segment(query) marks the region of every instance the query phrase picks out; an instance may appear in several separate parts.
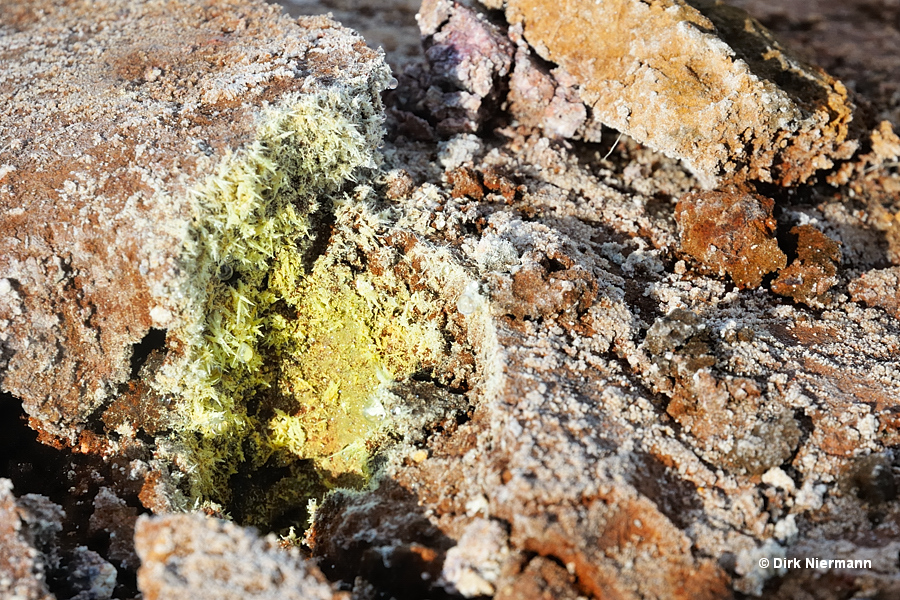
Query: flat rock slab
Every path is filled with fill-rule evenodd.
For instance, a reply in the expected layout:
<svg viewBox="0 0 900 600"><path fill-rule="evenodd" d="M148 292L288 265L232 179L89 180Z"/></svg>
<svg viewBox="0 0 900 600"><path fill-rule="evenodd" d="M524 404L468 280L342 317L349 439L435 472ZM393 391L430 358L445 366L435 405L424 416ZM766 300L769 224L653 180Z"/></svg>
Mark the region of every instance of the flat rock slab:
<svg viewBox="0 0 900 600"><path fill-rule="evenodd" d="M86 418L134 374L133 349L152 328L165 329L175 326L185 308L185 265L179 263L194 214L189 191L204 182L226 158L255 142L263 108L311 91L356 85L364 96L386 73L381 56L365 46L361 38L326 18L290 19L278 7L254 1L204 2L107 0L99 2L5 2L0 20L0 240L0 388L22 400L35 428L50 436L73 444Z"/></svg>

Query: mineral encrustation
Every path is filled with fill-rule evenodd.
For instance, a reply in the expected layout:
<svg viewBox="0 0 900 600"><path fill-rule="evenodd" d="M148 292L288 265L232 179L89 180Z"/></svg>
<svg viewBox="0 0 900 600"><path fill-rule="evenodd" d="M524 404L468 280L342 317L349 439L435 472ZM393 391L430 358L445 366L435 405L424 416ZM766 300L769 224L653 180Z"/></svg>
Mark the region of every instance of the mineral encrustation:
<svg viewBox="0 0 900 600"><path fill-rule="evenodd" d="M748 14L718 2L670 0L424 2L418 16L424 51L390 78L381 56L350 31L323 17L292 19L259 2L47 2L7 2L0 24L0 384L9 424L24 418L59 455L9 436L0 484L0 589L26 598L303 597L342 598L803 598L896 597L900 591L900 418L900 275L899 70L894 3L857 0L805 2L739 1L790 42L791 50ZM322 0L356 25L401 5ZM833 561L818 569L784 569L780 559ZM871 62L862 46L882 49Z"/></svg>

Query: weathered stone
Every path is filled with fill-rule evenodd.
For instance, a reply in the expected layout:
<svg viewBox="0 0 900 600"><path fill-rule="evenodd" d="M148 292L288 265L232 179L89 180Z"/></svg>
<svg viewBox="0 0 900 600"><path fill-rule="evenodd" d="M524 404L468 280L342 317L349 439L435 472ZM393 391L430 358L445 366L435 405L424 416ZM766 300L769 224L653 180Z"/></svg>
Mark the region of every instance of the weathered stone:
<svg viewBox="0 0 900 600"><path fill-rule="evenodd" d="M774 235L776 222L772 215L774 200L755 194L736 192L694 192L681 198L676 207L675 217L679 225L682 251L696 259L719 274L727 273L740 288L754 288L760 285L765 275L785 267L787 258L780 249Z"/></svg>
<svg viewBox="0 0 900 600"><path fill-rule="evenodd" d="M79 450L139 454L142 459L110 464L134 476L132 497L106 480L92 485L116 488L91 500L91 478L75 478L77 499L101 521L127 523L137 497L156 512L193 505L183 497L196 473L214 474L234 490L229 501L200 504L205 512L229 510L234 519L280 532L288 546L307 525L306 498L319 501L306 539L324 572L357 598L462 596L728 599L740 594L841 600L853 596L895 597L900 581L896 449L900 443L900 376L896 359L900 330L896 316L834 295L825 311L790 302L766 289L742 289L680 259L674 201L696 191L698 181L675 162L623 137L613 161L600 160L610 147L561 141L551 122L517 111L518 127L499 106L478 122L484 133L441 140L411 134L417 123L402 115L388 124L407 127L386 136L385 171L349 193L317 224L330 233L311 244L318 289L305 278L301 295L351 315L378 313L381 319L330 320L284 361L254 363L264 344L251 345L251 368L220 366L211 376L254 375L271 385L263 394L237 389L264 408L246 412L252 434L217 431L204 442L208 460L226 458L220 471L195 461L183 469L175 440L167 432L185 406L152 392L153 353L118 399L95 413L93 438L83 434ZM838 291L861 272L873 278L893 260L890 247L900 176L880 159L847 170L847 188L810 187L797 193L760 186L783 203L782 222L812 224L841 245L843 267L833 273ZM368 486L349 476L336 481L357 488L327 493L298 476L303 460L288 462L284 447L269 457L254 445L259 436L273 438L273 422L286 446L316 435L291 402L303 397L307 416L327 403L340 406L355 386L379 388L382 401L364 407L409 413L388 444L378 435L364 439L379 450L371 462L326 452L306 454L306 462L329 468L340 461L375 473ZM163 548L139 581L176 586L178 595L212 564L199 595L216 592L219 582L254 567L253 583L294 558L275 557L270 544L217 520L208 525L180 516L138 541ZM759 558L871 558L872 568L780 571L761 568ZM349 372L358 380L304 398L306 377L265 376L268 364L314 373ZM387 358L419 370L401 379L357 368L369 354L368 335ZM217 290L249 281L255 275L225 254L208 274ZM426 97L430 82L404 75L390 102ZM321 314L309 302L289 311L276 310L288 327ZM412 325L434 342L410 349L396 333ZM770 214L755 198L756 226L771 239ZM436 117L414 104L391 107L436 125ZM723 238L747 240L750 227L743 217ZM538 61L529 46L529 59L560 83L561 69ZM886 281L860 290L891 296ZM302 452L340 438L329 434ZM401 358L414 353L427 357L413 364ZM136 436L127 427L138 422L145 431ZM516 36L499 25L490 34ZM295 582L296 564L282 570Z"/></svg>
<svg viewBox="0 0 900 600"><path fill-rule="evenodd" d="M47 589L47 568L43 558L35 547L28 528L24 524L12 492L11 482L7 479L0 479L0 594L5 598L12 598L24 600L53 600L54 596Z"/></svg>
<svg viewBox="0 0 900 600"><path fill-rule="evenodd" d="M822 303L827 297L828 290L837 283L836 273L841 257L839 244L811 225L800 225L791 229L791 235L796 237L797 258L787 267L779 271L778 276L772 283L772 291L807 304Z"/></svg>
<svg viewBox="0 0 900 600"><path fill-rule="evenodd" d="M4 64L0 110L0 276L2 282L0 360L2 388L22 400L36 427L68 444L74 443L86 420L129 379L134 348L152 328L174 329L185 324L185 314L198 309L186 295L185 276L194 276L183 258L194 216L191 194L234 153L247 152L258 138L267 103L284 111L302 95L338 90L370 103L387 79L381 58L357 37L324 18L309 18L296 22L279 14L279 9L259 2L119 2L111 0L93 4L20 2L5 5L0 27L0 50ZM176 334L169 339L169 349L181 345ZM346 102L348 112L366 110Z"/></svg>
<svg viewBox="0 0 900 600"><path fill-rule="evenodd" d="M819 170L831 168L839 160L849 159L858 147L857 136L850 128L854 109L845 86L819 69L803 64L775 41L766 29L742 11L717 2L672 0L648 2L628 0L585 3L572 1L509 0L503 4L508 23L521 26L524 39L545 60L557 65L576 81L581 99L600 121L668 155L680 159L709 186L723 178L748 178L788 185L805 182Z"/></svg>
<svg viewBox="0 0 900 600"><path fill-rule="evenodd" d="M518 124L539 129L549 138L578 138L599 142L600 127L595 126L593 135L584 130L588 119L588 111L577 92L577 82L560 67L556 67L549 71L532 55L533 51L524 40L520 32L521 26L510 29L510 36L517 44L514 68L509 80L508 109Z"/></svg>
<svg viewBox="0 0 900 600"><path fill-rule="evenodd" d="M891 267L889 268L869 271L849 283L848 288L853 300L857 302L862 302L870 306L881 308L900 319L900 267Z"/></svg>
<svg viewBox="0 0 900 600"><path fill-rule="evenodd" d="M577 600L581 597L575 584L573 576L564 568L555 562L542 557L536 557L529 561L523 570L514 577L510 577L508 583L499 587L494 598L498 600L513 600L521 598L552 598L562 600Z"/></svg>
<svg viewBox="0 0 900 600"><path fill-rule="evenodd" d="M499 27L471 8L449 0L424 0L418 18L425 45L425 56L429 62L428 87L423 104L437 120L436 130L444 135L479 131L483 121L490 116L500 100L500 81L509 74L512 64L513 46Z"/></svg>
<svg viewBox="0 0 900 600"><path fill-rule="evenodd" d="M138 519L135 537L135 548L142 562L138 574L138 586L146 600L164 600L172 598L191 598L195 600L244 600L248 599L323 600L348 600L348 595L336 591L326 581L316 566L300 557L296 550L289 552L279 548L274 537L261 538L248 529L243 529L231 523L198 515L173 515L163 517Z"/></svg>
<svg viewBox="0 0 900 600"><path fill-rule="evenodd" d="M98 554L83 546L78 546L73 552L66 564L66 583L72 595L70 600L110 600L113 596L117 578L117 572L115 568Z"/></svg>

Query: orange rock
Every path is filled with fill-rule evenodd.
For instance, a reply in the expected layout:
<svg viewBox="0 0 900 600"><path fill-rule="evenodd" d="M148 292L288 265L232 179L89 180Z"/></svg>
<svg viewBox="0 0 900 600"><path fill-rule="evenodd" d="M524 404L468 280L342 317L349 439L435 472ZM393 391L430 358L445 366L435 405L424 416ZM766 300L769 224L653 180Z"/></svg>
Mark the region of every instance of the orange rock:
<svg viewBox="0 0 900 600"><path fill-rule="evenodd" d="M778 44L765 28L740 10L707 0L688 2L680 0L581 2L577 0L509 0L504 11L510 24L522 27L524 38L542 58L559 66L576 80L582 98L600 121L670 156L679 158L709 185L723 178L743 177L789 185L806 181L818 170L833 167L834 161L850 158L859 145L850 129L854 107L844 86L823 71L803 64Z"/></svg>
<svg viewBox="0 0 900 600"><path fill-rule="evenodd" d="M682 197L676 207L675 217L679 226L682 250L708 267L722 274L728 273L739 288L754 288L760 285L765 275L785 267L787 258L779 248L774 235L776 223L772 215L774 200L755 194L736 192L695 192Z"/></svg>
<svg viewBox="0 0 900 600"><path fill-rule="evenodd" d="M836 275L841 256L839 244L811 225L801 225L792 228L791 234L797 237L797 258L786 268L781 270L772 285L772 291L781 295L790 297L799 302L810 304L824 300L829 289L837 283Z"/></svg>

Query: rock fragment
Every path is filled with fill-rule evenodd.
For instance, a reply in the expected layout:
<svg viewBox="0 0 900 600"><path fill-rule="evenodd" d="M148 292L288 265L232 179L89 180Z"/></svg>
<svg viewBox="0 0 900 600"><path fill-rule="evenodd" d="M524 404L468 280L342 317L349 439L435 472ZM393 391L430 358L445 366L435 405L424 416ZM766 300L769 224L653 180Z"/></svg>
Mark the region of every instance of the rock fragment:
<svg viewBox="0 0 900 600"><path fill-rule="evenodd" d="M694 192L682 197L676 206L675 217L679 227L682 250L719 274L728 274L739 288L755 288L761 284L764 276L786 266L787 258L779 247L774 235L776 223L772 215L774 200L756 194L740 192Z"/></svg>
<svg viewBox="0 0 900 600"><path fill-rule="evenodd" d="M279 549L274 537L260 538L251 531L228 522L196 515L173 515L156 518L138 518L135 537L135 548L141 560L141 567L138 572L138 586L146 600L164 600L172 598L191 598L197 600L277 600L348 600L348 595L337 592L326 581L317 567L297 554Z"/></svg>
<svg viewBox="0 0 900 600"><path fill-rule="evenodd" d="M0 595L5 598L15 598L25 600L51 600L55 597L47 589L47 567L42 556L35 547L28 528L24 524L12 492L11 482L6 479L0 479Z"/></svg>
<svg viewBox="0 0 900 600"><path fill-rule="evenodd" d="M881 308L900 319L900 267L890 267L883 269L877 269L866 272L851 282L848 287L852 299L856 302L862 302L869 306Z"/></svg>
<svg viewBox="0 0 900 600"><path fill-rule="evenodd" d="M792 228L790 234L796 237L797 258L787 267L778 272L778 276L772 283L772 291L779 294L807 304L821 303L826 299L827 291L837 283L836 273L841 260L840 245L811 225L800 225Z"/></svg>
<svg viewBox="0 0 900 600"><path fill-rule="evenodd" d="M547 136L553 138L576 138L599 142L602 128L599 123L595 123L578 93L578 82L561 67L548 68L540 62L521 34L521 25L510 29L510 37L516 44L515 64L509 80L509 92L507 98L509 113L519 125L540 129Z"/></svg>
<svg viewBox="0 0 900 600"><path fill-rule="evenodd" d="M801 434L790 413L777 405L768 404L762 390L753 379L721 372L714 337L699 317L691 311L676 308L666 316L658 318L649 329L644 343L656 368L650 377L654 387L671 399L665 411L691 435L691 441L699 454L731 471L759 475L787 460L796 449ZM752 340L752 332L742 331L737 335L744 341Z"/></svg>
<svg viewBox="0 0 900 600"><path fill-rule="evenodd" d="M775 41L768 31L744 12L720 3L706 0L654 2L623 0L588 3L540 0L510 0L503 3L507 22L522 29L522 36L541 58L556 65L576 82L581 99L601 122L682 161L708 186L724 178L745 178L788 185L805 182L816 173L852 156L859 144L851 128L855 108L844 85L819 69L805 65Z"/></svg>
<svg viewBox="0 0 900 600"><path fill-rule="evenodd" d="M512 66L513 46L498 26L492 23L476 10L449 0L424 0L418 18L421 32L425 39L425 55L431 68L428 74L429 85L423 101L424 105L437 119L437 132L443 135L476 132L500 101L500 81L507 76Z"/></svg>
<svg viewBox="0 0 900 600"><path fill-rule="evenodd" d="M73 595L69 600L110 600L113 596L117 578L117 571L111 564L103 559L100 555L84 546L78 546L73 552L66 565L66 582Z"/></svg>

